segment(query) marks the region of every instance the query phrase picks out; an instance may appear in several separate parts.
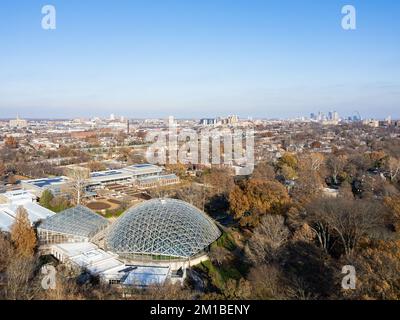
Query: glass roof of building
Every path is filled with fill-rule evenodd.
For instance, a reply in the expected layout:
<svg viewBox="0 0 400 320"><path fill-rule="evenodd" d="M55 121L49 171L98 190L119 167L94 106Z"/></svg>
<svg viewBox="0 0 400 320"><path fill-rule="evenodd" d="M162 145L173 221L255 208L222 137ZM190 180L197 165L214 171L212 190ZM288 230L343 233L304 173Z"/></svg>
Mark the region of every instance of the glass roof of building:
<svg viewBox="0 0 400 320"><path fill-rule="evenodd" d="M195 255L219 238L221 233L218 228L211 219L206 214L195 207L183 201L171 199L154 199L145 202L137 206L130 209L114 223L107 236L106 243L107 249L123 256L147 255L175 257L180 258L188 258Z"/></svg>
<svg viewBox="0 0 400 320"><path fill-rule="evenodd" d="M61 233L84 237L91 238L108 225L108 220L98 214L83 206L78 206L73 208L65 210L50 217L43 221L39 226L40 229Z"/></svg>

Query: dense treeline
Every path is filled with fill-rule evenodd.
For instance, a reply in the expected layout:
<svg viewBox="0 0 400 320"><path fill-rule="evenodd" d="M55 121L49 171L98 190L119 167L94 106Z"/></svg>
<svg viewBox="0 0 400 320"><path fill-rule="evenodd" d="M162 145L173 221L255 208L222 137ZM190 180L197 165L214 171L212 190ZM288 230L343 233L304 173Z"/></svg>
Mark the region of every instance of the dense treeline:
<svg viewBox="0 0 400 320"><path fill-rule="evenodd" d="M250 178L237 182L228 194L229 208L226 213L233 216L235 222L228 231L236 240L234 251L213 246L211 254L213 266L202 266L199 271L210 278L209 292L224 297L233 297L225 291L236 291L235 298L280 299L398 299L400 295L399 259L400 187L399 183L400 163L398 158L390 152L384 149L360 153L337 150L331 154L306 153L299 155L286 153L276 163L260 163ZM343 276L341 268L347 264L355 267L358 282L355 290L343 290L341 284ZM235 271L229 270L239 262L242 266Z"/></svg>

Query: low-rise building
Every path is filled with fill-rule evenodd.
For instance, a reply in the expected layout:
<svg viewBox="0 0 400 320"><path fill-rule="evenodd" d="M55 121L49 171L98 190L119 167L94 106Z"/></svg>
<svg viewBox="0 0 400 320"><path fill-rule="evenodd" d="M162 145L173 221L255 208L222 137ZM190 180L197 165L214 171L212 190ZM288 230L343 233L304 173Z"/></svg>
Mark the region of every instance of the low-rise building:
<svg viewBox="0 0 400 320"><path fill-rule="evenodd" d="M25 120L19 118L19 116L16 117L18 118L9 121L9 126L12 128L26 128L28 126L28 122Z"/></svg>
<svg viewBox="0 0 400 320"><path fill-rule="evenodd" d="M29 219L32 225L33 225L40 221L50 217L54 215L53 212L41 206L34 201L36 197L32 194L26 191L22 190L12 191L0 194L0 230L3 231L9 232L11 227L16 221L17 213L19 207L23 207L27 211Z"/></svg>
<svg viewBox="0 0 400 320"><path fill-rule="evenodd" d="M60 177L46 178L30 180L25 180L21 181L21 185L23 189L31 192L37 196L37 197L41 197L42 193L46 190L48 190L52 192L54 196L60 195L64 189L70 181L69 177L62 176L58 176Z"/></svg>
<svg viewBox="0 0 400 320"><path fill-rule="evenodd" d="M179 178L175 175L162 175L163 168L152 164L140 164L130 166L120 169L95 172L91 173L85 184L87 191L94 191L105 186L116 183L123 184L133 184L137 185L141 188L152 187L157 184L162 186L179 183ZM40 197L44 190L49 190L56 196L62 194L62 191L67 189L72 180L65 176L58 177L30 180L25 180L21 182L21 185L24 190L28 190L34 193L38 197Z"/></svg>

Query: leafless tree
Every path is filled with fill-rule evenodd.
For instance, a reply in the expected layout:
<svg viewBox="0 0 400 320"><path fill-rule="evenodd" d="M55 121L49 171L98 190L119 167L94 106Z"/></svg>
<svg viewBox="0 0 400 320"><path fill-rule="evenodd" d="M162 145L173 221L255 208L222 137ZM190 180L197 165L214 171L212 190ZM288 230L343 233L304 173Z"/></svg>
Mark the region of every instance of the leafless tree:
<svg viewBox="0 0 400 320"><path fill-rule="evenodd" d="M285 287L279 267L275 265L270 265L263 264L255 266L251 269L248 276L248 280L250 283L252 292L251 293L251 298L254 299L270 300L271 299L285 299Z"/></svg>
<svg viewBox="0 0 400 320"><path fill-rule="evenodd" d="M34 272L36 265L36 261L35 257L29 257L15 256L11 261L8 266L6 272L6 284L4 290L5 294L5 298L11 300L30 300L34 298L37 293L38 288L35 282L33 281L34 277Z"/></svg>
<svg viewBox="0 0 400 320"><path fill-rule="evenodd" d="M277 215L266 215L261 220L259 225L255 228L254 233L247 243L245 250L248 257L254 264L272 261L277 249L287 242L290 233L284 222L283 216Z"/></svg>
<svg viewBox="0 0 400 320"><path fill-rule="evenodd" d="M232 259L232 255L230 251L223 247L217 246L211 248L209 255L211 261L219 266L221 266L223 263Z"/></svg>
<svg viewBox="0 0 400 320"><path fill-rule="evenodd" d="M387 165L386 165L390 179L392 182L396 181L396 180L400 173L400 159L392 157L391 156L387 162Z"/></svg>
<svg viewBox="0 0 400 320"><path fill-rule="evenodd" d="M333 181L336 185L338 182L338 177L340 173L342 173L346 164L347 160L345 156L341 155L337 156L333 155L327 159L327 166L330 171Z"/></svg>
<svg viewBox="0 0 400 320"><path fill-rule="evenodd" d="M13 253L14 250L12 245L11 240L5 233L0 232L0 273L6 272L5 271L8 265L11 260Z"/></svg>
<svg viewBox="0 0 400 320"><path fill-rule="evenodd" d="M339 239L342 245L345 255L351 255L358 245L360 240L364 235L371 234L380 227L383 227L384 219L384 212L383 207L373 200L358 200L346 198L324 198L319 201L312 203L309 208L309 218L311 219L313 228L321 245L325 250L329 251L329 246L332 245L332 238L335 237Z"/></svg>
<svg viewBox="0 0 400 320"><path fill-rule="evenodd" d="M205 185L193 184L192 185L182 188L178 190L176 195L178 199L185 201L195 206L204 212L205 208L205 204L207 199L207 191Z"/></svg>
<svg viewBox="0 0 400 320"><path fill-rule="evenodd" d="M89 170L85 168L76 167L72 168L71 168L67 171L67 175L71 180L68 186L71 191L77 205L81 204L82 197L84 193L86 184L89 177Z"/></svg>

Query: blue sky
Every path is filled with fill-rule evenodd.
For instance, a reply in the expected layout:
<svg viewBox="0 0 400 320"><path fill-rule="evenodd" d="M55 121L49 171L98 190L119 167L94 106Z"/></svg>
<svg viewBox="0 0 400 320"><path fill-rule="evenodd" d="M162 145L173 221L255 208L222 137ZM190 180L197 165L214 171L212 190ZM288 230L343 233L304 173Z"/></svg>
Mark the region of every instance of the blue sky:
<svg viewBox="0 0 400 320"><path fill-rule="evenodd" d="M170 114L179 117L202 117L235 114L245 117L277 118L307 115L311 112L335 110L346 116L357 110L365 117L400 117L400 2L392 0L337 1L333 0L132 0L0 0L0 118L14 117L17 113L24 117L53 117L104 116L113 113L131 117L163 117ZM47 32L41 28L41 7L47 4L53 4L57 10L57 30ZM347 32L341 28L341 7L347 4L353 4L357 10L357 30Z"/></svg>

